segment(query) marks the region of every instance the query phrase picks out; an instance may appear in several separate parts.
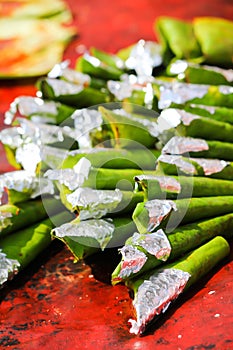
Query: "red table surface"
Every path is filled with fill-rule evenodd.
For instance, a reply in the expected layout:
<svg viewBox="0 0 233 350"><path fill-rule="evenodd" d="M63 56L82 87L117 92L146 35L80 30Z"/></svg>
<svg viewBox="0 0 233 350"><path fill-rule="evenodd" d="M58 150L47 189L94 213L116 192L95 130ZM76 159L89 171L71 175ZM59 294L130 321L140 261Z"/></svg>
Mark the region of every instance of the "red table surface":
<svg viewBox="0 0 233 350"><path fill-rule="evenodd" d="M155 349L200 350L205 349L228 350L233 349L233 336L232 317L233 311L232 282L233 268L232 255L184 296L167 312L166 316L153 325L145 336L141 337L129 334L128 319L133 317L132 303L127 289L122 285L112 287L109 282L111 272L116 263L112 250L74 265L72 255L57 241L27 269L21 273L0 292L1 303L0 316L1 327L0 332L0 349L51 349L60 350L81 349L115 349L134 350ZM149 40L155 40L153 25L155 18L161 15L168 15L188 20L196 16L216 16L233 19L233 2L229 0L196 1L172 0L163 1L155 0L114 1L98 0L69 0L68 3L74 15L74 23L78 28L79 36L68 46L63 58L69 58L73 67L80 45L92 46L112 52L131 44L142 38ZM19 95L34 95L36 91L33 80L21 81L0 82L0 126L3 127L3 116L11 101ZM0 160L0 172L10 170L1 147Z"/></svg>

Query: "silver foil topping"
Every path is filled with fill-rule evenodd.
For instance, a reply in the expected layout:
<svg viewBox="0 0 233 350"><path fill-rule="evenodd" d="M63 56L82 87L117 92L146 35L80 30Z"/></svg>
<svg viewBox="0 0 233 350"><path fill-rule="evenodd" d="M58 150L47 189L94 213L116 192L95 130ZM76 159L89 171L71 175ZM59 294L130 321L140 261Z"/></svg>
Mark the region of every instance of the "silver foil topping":
<svg viewBox="0 0 233 350"><path fill-rule="evenodd" d="M191 163L185 160L185 158L181 156L177 155L171 155L161 154L157 160L157 162L161 162L174 165L182 171L188 174L193 174L193 175L197 173L195 166Z"/></svg>
<svg viewBox="0 0 233 350"><path fill-rule="evenodd" d="M163 154L170 154L177 155L182 154L188 152L197 152L204 151L209 149L208 144L204 139L202 139L187 137L173 136L167 143L163 148L162 151Z"/></svg>
<svg viewBox="0 0 233 350"><path fill-rule="evenodd" d="M85 52L83 56L84 59L90 63L95 67L98 68L96 67L100 67L102 66L103 68L103 63L97 58L91 55L87 52Z"/></svg>
<svg viewBox="0 0 233 350"><path fill-rule="evenodd" d="M230 164L230 163L223 160L215 159L196 158L191 158L189 159L199 164L203 169L204 173L207 176L216 173L221 172L224 168Z"/></svg>
<svg viewBox="0 0 233 350"><path fill-rule="evenodd" d="M51 78L59 78L61 77L69 82L80 85L84 86L88 86L90 84L91 80L90 76L86 74L84 74L68 67L69 65L69 61L65 61L55 65L52 70L48 73L48 77Z"/></svg>
<svg viewBox="0 0 233 350"><path fill-rule="evenodd" d="M135 320L130 319L131 326L130 333L138 334L142 334L145 330L148 323L153 320L153 318L162 313L164 313L169 306L172 301L175 300L184 289L190 277L189 273L173 268L164 269L158 270L141 284L138 289L136 293L133 301L133 305L135 309L137 319Z"/></svg>
<svg viewBox="0 0 233 350"><path fill-rule="evenodd" d="M23 168L23 169L30 173L34 174L36 171L38 165L41 161L41 156L40 147L34 143L29 143L25 144L21 145L23 146L18 147L15 154L15 158L18 164L19 162Z"/></svg>
<svg viewBox="0 0 233 350"><path fill-rule="evenodd" d="M45 101L42 99L37 97L25 96L20 96L15 99L10 105L10 108L5 114L4 124L10 125L17 114L18 113L22 116L41 115L41 114L45 115L49 114L56 115L58 111L57 108L60 104L60 103L52 101Z"/></svg>
<svg viewBox="0 0 233 350"><path fill-rule="evenodd" d="M180 75L178 74L184 73L187 68L188 68L189 64L187 61L181 60L177 60L171 64L169 68L170 73L173 74Z"/></svg>
<svg viewBox="0 0 233 350"><path fill-rule="evenodd" d="M122 279L126 278L132 274L135 274L140 271L146 262L147 258L146 254L135 247L131 245L125 245L119 250L122 255L121 268L117 278Z"/></svg>
<svg viewBox="0 0 233 350"><path fill-rule="evenodd" d="M181 186L179 182L175 179L171 177L167 176L163 176L147 175L140 175L135 177L135 181L139 182L143 181L147 181L154 180L158 181L161 188L161 190L168 191L177 192L178 194L181 190Z"/></svg>
<svg viewBox="0 0 233 350"><path fill-rule="evenodd" d="M5 228L11 225L12 225L12 223L10 219L12 217L12 213L3 211L0 206L0 232Z"/></svg>
<svg viewBox="0 0 233 350"><path fill-rule="evenodd" d="M134 233L132 237L132 244L138 246L139 246L146 250L149 254L153 255L158 259L163 261L167 260L171 252L171 246L169 241L166 235L162 229L159 229L158 231L151 233L139 234L141 233Z"/></svg>
<svg viewBox="0 0 233 350"><path fill-rule="evenodd" d="M14 149L20 147L23 143L24 141L22 137L23 132L22 128L18 127L9 127L11 128L7 128L0 131L0 140L4 145L8 145L10 147Z"/></svg>
<svg viewBox="0 0 233 350"><path fill-rule="evenodd" d="M225 95L229 95L233 94L233 87L229 86L221 85L219 87L219 92Z"/></svg>
<svg viewBox="0 0 233 350"><path fill-rule="evenodd" d="M60 238L68 237L75 241L80 242L80 238L87 238L86 245L90 247L90 240L87 239L91 238L97 241L97 243L92 243L91 247L92 246L96 247L100 246L103 251L111 239L113 235L115 228L114 224L106 220L100 219L91 219L89 220L79 222L75 221L67 223L53 229L53 233Z"/></svg>
<svg viewBox="0 0 233 350"><path fill-rule="evenodd" d="M35 175L24 170L17 170L0 175L0 199L6 188L10 190L14 190L18 192L28 193L32 199L39 195L46 194L54 194L54 188L52 183L48 179L36 177Z"/></svg>
<svg viewBox="0 0 233 350"><path fill-rule="evenodd" d="M169 200L154 199L154 200L147 201L144 205L145 209L147 209L149 217L149 221L147 229L150 232L154 231L156 227L158 227L165 218L169 215L172 210L177 210L175 203L173 201Z"/></svg>
<svg viewBox="0 0 233 350"><path fill-rule="evenodd" d="M91 218L100 218L104 216L108 213L113 211L118 205L122 199L122 193L119 189L111 190L96 190L89 188L78 188L72 193L67 195L67 201L71 204L73 209L77 207L79 211L79 216L80 220L85 220Z"/></svg>
<svg viewBox="0 0 233 350"><path fill-rule="evenodd" d="M88 177L91 168L91 164L89 160L84 157L83 157L75 164L74 168L47 170L44 176L49 178L48 179L57 181L61 184L63 184L69 188L72 191L82 186L84 182Z"/></svg>
<svg viewBox="0 0 233 350"><path fill-rule="evenodd" d="M92 142L90 134L94 129L100 129L103 121L101 113L99 111L90 109L82 108L84 109L76 110L71 116L71 117L74 121L74 127L76 131L77 136L76 137L77 142L78 141L80 149L81 148L91 148L92 146Z"/></svg>
<svg viewBox="0 0 233 350"><path fill-rule="evenodd" d="M0 285L1 285L7 281L11 276L13 274L17 272L19 267L20 267L20 263L16 260L7 258L6 254L2 252L1 248L0 251Z"/></svg>
<svg viewBox="0 0 233 350"><path fill-rule="evenodd" d="M132 94L133 90L133 86L128 83L129 82L123 81L116 81L110 80L107 82L107 86L110 92L115 96L117 100L121 101L126 98L129 98Z"/></svg>
<svg viewBox="0 0 233 350"><path fill-rule="evenodd" d="M50 125L42 123L34 123L24 118L16 118L19 122L22 129L23 138L29 140L38 144L49 144L57 142L63 142L65 136L69 137L76 138L76 134L75 129L73 129L67 126L63 126L63 127L55 125Z"/></svg>
<svg viewBox="0 0 233 350"><path fill-rule="evenodd" d="M140 77L148 77L152 75L153 68L161 65L162 64L162 60L161 47L160 45L154 42L149 41L139 40L137 44L134 45L132 49L128 58L125 63L127 68L135 70L137 75Z"/></svg>
<svg viewBox="0 0 233 350"><path fill-rule="evenodd" d="M176 82L174 83L164 83L159 87L160 91L159 103L158 104L159 109L163 109L168 108L171 104L173 102L175 103L182 104L195 98L200 98L204 97L207 93L209 89L210 85L194 84L189 84Z"/></svg>
<svg viewBox="0 0 233 350"><path fill-rule="evenodd" d="M80 93L84 88L84 86L68 82L64 80L47 78L46 81L53 90L55 98L61 95L72 95Z"/></svg>

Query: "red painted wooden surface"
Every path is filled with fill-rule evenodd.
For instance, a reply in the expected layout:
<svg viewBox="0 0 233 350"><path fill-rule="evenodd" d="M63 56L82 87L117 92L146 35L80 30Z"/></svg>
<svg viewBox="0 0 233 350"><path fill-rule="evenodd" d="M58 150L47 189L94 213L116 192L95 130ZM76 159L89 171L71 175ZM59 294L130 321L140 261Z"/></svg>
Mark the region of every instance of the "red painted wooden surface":
<svg viewBox="0 0 233 350"><path fill-rule="evenodd" d="M167 316L151 328L145 337L130 336L128 320L133 316L130 297L127 290L124 286L111 287L109 282L110 274L116 262L110 250L104 255L95 256L84 263L74 264L70 253L59 243L55 243L27 269L13 280L7 287L0 291L1 304L0 309L0 349L13 349L17 350L40 349L68 350L73 349L104 349L141 350L149 349L186 350L200 350L205 349L228 350L233 349L233 337L232 324L233 307L232 286L233 266L232 255L211 274L204 279L167 312ZM185 19L190 19L195 16L210 15L233 19L233 4L231 0L198 0L190 2L182 0L167 1L151 0L118 1L94 0L68 0L74 15L74 21L79 30L79 36L66 50L65 57L70 59L73 66L81 45L88 47L93 46L113 52L140 39L154 39L153 24L155 17L162 15L169 15ZM12 100L19 95L35 95L34 81L0 82L0 126L2 126L3 115ZM11 169L6 163L2 149L0 149L0 172Z"/></svg>

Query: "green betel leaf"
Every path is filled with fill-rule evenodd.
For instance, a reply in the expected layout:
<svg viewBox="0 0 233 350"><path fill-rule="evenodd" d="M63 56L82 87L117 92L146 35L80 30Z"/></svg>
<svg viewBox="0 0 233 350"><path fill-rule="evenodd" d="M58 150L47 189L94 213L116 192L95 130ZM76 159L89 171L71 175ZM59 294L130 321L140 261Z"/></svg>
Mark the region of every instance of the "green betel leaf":
<svg viewBox="0 0 233 350"><path fill-rule="evenodd" d="M220 18L208 17L196 17L193 22L193 26L195 35L201 46L205 61L210 64L214 64L227 67L232 67L233 63L233 22L225 19Z"/></svg>
<svg viewBox="0 0 233 350"><path fill-rule="evenodd" d="M178 58L183 58L190 59L199 57L202 55L200 47L198 42L195 37L193 30L193 27L191 23L176 19L168 17L160 17L155 24L155 29L158 33L161 40L164 44L164 52L168 53L170 49L171 53Z"/></svg>

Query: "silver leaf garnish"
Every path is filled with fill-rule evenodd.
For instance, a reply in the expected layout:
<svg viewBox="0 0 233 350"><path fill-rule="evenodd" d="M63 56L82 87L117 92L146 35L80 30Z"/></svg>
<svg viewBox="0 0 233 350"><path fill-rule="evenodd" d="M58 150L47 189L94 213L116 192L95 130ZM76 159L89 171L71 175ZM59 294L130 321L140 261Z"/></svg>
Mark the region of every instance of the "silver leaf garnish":
<svg viewBox="0 0 233 350"><path fill-rule="evenodd" d="M18 163L22 165L23 169L33 174L35 173L38 165L41 161L41 156L40 147L34 143L28 143L26 144L21 145L23 146L18 147L15 154L15 158L17 162Z"/></svg>
<svg viewBox="0 0 233 350"><path fill-rule="evenodd" d="M7 281L8 280L9 280L12 275L17 272L19 267L20 267L20 263L17 260L13 259L7 258L6 254L2 252L1 248L0 251L0 285L1 285Z"/></svg>
<svg viewBox="0 0 233 350"><path fill-rule="evenodd" d="M148 323L154 319L158 315L165 312L168 307L173 300L175 300L184 289L191 275L187 272L173 268L164 269L158 270L141 284L138 289L134 298L133 303L136 313L136 320L130 319L131 326L130 333L138 334L142 334L145 330Z"/></svg>
<svg viewBox="0 0 233 350"><path fill-rule="evenodd" d="M74 121L74 127L76 131L76 140L78 141L80 149L81 148L90 149L92 146L92 142L90 134L93 130L97 129L100 130L103 121L101 113L99 111L92 109L82 108L84 109L76 110L71 116L71 117Z"/></svg>
<svg viewBox="0 0 233 350"><path fill-rule="evenodd" d="M122 197L122 193L119 189L111 190L96 190L89 188L78 188L72 193L67 195L67 201L71 204L73 209L78 207L80 220L85 220L91 218L100 218L104 216L108 213L112 213L121 201Z"/></svg>
<svg viewBox="0 0 233 350"><path fill-rule="evenodd" d="M195 98L200 98L204 97L207 93L209 89L210 85L198 84L191 84L175 82L176 83L163 83L159 86L160 92L159 102L158 105L159 109L163 109L168 108L171 104L172 102L180 104L182 104L186 102Z"/></svg>
<svg viewBox="0 0 233 350"><path fill-rule="evenodd" d="M167 143L163 148L162 151L163 154L170 154L177 155L182 154L188 152L198 152L206 150L210 149L209 148L208 143L203 139L202 139L187 137L173 136Z"/></svg>
<svg viewBox="0 0 233 350"><path fill-rule="evenodd" d="M83 85L80 85L68 82L64 80L58 79L54 79L49 78L45 79L47 83L53 90L55 97L57 97L63 95L74 95L79 93L84 89Z"/></svg>
<svg viewBox="0 0 233 350"><path fill-rule="evenodd" d="M132 49L128 58L125 63L127 68L135 70L137 75L140 77L148 77L152 75L153 68L158 66L162 64L162 60L161 47L158 43L152 42L151 41L139 40L137 44L134 45Z"/></svg>
<svg viewBox="0 0 233 350"><path fill-rule="evenodd" d="M67 60L62 62L55 65L52 70L48 73L48 77L54 79L63 77L62 78L72 83L84 86L88 86L90 83L91 79L89 75L79 72L73 69L69 68L69 61Z"/></svg>
<svg viewBox="0 0 233 350"><path fill-rule="evenodd" d="M135 177L135 181L138 182L140 182L154 180L158 181L161 188L161 190L168 191L173 191L179 193L181 190L181 186L179 182L175 179L171 177L167 176L163 176L147 175L139 175Z"/></svg>
<svg viewBox="0 0 233 350"><path fill-rule="evenodd" d="M129 82L123 81L116 81L110 80L107 82L107 86L110 92L115 96L117 100L122 101L122 100L131 96L133 91L133 86L128 83Z"/></svg>
<svg viewBox="0 0 233 350"><path fill-rule="evenodd" d="M161 154L157 160L158 163L161 162L174 165L182 171L188 174L193 174L193 175L197 173L195 166L191 163L185 160L185 158L181 156L177 155L171 155Z"/></svg>
<svg viewBox="0 0 233 350"><path fill-rule="evenodd" d="M132 237L132 244L138 246L139 246L146 250L149 254L153 255L158 259L163 261L167 260L171 252L171 246L169 241L166 235L162 229L159 229L158 231L151 233L139 234L141 233L134 233Z"/></svg>
<svg viewBox="0 0 233 350"><path fill-rule="evenodd" d="M189 159L199 164L203 169L206 176L216 173L221 172L224 168L230 164L231 163L223 160L215 159L196 158L191 158Z"/></svg>
<svg viewBox="0 0 233 350"><path fill-rule="evenodd" d="M26 116L26 117L34 115L48 115L48 114L52 115L56 115L58 111L57 107L61 104L59 102L51 101L45 101L42 99L38 97L26 96L20 96L15 99L10 105L9 109L5 114L4 124L10 125L17 114L17 112L22 116Z"/></svg>
<svg viewBox="0 0 233 350"><path fill-rule="evenodd" d="M73 240L80 243L80 238L90 238L94 239L97 243L92 243L91 247L92 246L96 247L100 247L103 251L113 236L115 228L114 224L106 220L100 219L91 219L89 220L81 221L79 222L75 221L67 223L53 229L53 233L60 238L68 237ZM88 239L86 245L90 245L90 241Z"/></svg>
<svg viewBox="0 0 233 350"><path fill-rule="evenodd" d="M5 228L12 225L12 223L10 219L12 217L12 213L4 211L1 209L1 205L0 208L0 232Z"/></svg>
<svg viewBox="0 0 233 350"><path fill-rule="evenodd" d="M229 86L221 85L217 88L219 88L219 92L225 95L229 95L233 94L233 87Z"/></svg>
<svg viewBox="0 0 233 350"><path fill-rule="evenodd" d="M0 199L6 188L10 190L14 190L18 192L27 193L31 197L29 198L34 198L40 195L45 194L54 194L54 188L52 183L48 179L36 177L35 174L30 173L25 170L17 170L0 175Z"/></svg>
<svg viewBox="0 0 233 350"><path fill-rule="evenodd" d="M125 245L119 250L122 255L121 269L118 275L117 279L122 279L126 278L132 274L134 274L140 271L145 264L147 260L147 257L145 253L139 250L135 247L131 245Z"/></svg>
<svg viewBox="0 0 233 350"><path fill-rule="evenodd" d="M56 181L57 181L61 184L63 184L69 188L72 191L83 185L84 181L88 178L91 167L91 163L90 162L87 158L83 157L75 164L76 165L72 168L62 169L54 169L52 170L50 169L45 172L44 176L51 180Z"/></svg>
<svg viewBox="0 0 233 350"><path fill-rule="evenodd" d="M159 226L163 220L167 217L172 210L177 210L176 205L173 201L169 200L154 199L154 200L147 201L144 205L148 212L149 217L149 221L147 229L150 233L151 232L156 229L155 228ZM137 218L140 219L140 218L141 217Z"/></svg>
<svg viewBox="0 0 233 350"><path fill-rule="evenodd" d="M11 128L7 128L0 131L0 140L3 144L15 149L21 146L24 142L23 138L22 136L23 132L22 128L18 127L9 127Z"/></svg>

